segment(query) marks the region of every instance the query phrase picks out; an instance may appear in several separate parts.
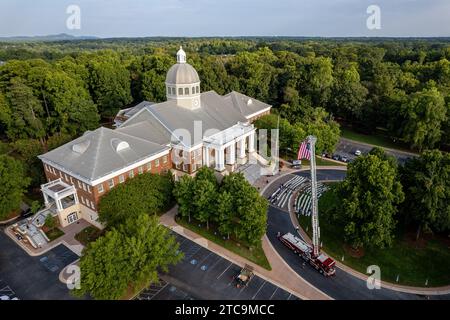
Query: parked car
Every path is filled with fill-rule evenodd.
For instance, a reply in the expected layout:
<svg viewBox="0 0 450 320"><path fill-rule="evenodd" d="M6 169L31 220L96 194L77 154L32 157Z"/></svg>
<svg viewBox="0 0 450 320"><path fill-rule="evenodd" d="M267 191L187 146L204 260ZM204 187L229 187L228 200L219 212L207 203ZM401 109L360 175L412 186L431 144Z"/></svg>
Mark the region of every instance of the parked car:
<svg viewBox="0 0 450 320"><path fill-rule="evenodd" d="M26 218L34 214L32 213L31 209L27 209L26 211L22 211L21 214L21 216L22 218Z"/></svg>
<svg viewBox="0 0 450 320"><path fill-rule="evenodd" d="M296 169L300 169L301 167L301 160L294 160L293 159L291 168Z"/></svg>
<svg viewBox="0 0 450 320"><path fill-rule="evenodd" d="M342 158L341 156L341 161L347 163L348 162L348 158L344 156Z"/></svg>
<svg viewBox="0 0 450 320"><path fill-rule="evenodd" d="M359 150L356 150L354 154L356 155L354 156L359 156L363 153Z"/></svg>
<svg viewBox="0 0 450 320"><path fill-rule="evenodd" d="M340 160L340 155L335 154L335 155L332 156L332 159L338 161Z"/></svg>

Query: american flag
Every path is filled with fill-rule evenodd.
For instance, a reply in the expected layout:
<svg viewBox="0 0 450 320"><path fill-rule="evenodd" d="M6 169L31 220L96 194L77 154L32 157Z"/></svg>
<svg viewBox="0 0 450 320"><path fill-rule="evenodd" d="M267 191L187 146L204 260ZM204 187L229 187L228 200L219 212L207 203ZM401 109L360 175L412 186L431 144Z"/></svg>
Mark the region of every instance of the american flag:
<svg viewBox="0 0 450 320"><path fill-rule="evenodd" d="M298 160L305 159L310 160L311 155L310 150L310 143L305 140L300 144L298 154Z"/></svg>

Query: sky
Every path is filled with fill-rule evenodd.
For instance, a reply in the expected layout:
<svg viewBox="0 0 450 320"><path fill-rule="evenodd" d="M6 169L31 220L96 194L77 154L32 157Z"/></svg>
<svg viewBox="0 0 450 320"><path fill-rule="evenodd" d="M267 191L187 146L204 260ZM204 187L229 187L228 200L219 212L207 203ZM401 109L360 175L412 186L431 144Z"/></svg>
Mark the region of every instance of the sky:
<svg viewBox="0 0 450 320"><path fill-rule="evenodd" d="M107 37L185 36L189 37L210 36L310 36L333 37L370 36L422 37L433 36L450 36L450 0L79 0L0 0L0 37L46 35L64 33L76 35ZM367 13L367 8L371 5L377 5L380 9L380 29L368 29L366 21L372 13ZM71 17L66 11L70 5L77 5L80 9L80 29L69 29L66 22Z"/></svg>

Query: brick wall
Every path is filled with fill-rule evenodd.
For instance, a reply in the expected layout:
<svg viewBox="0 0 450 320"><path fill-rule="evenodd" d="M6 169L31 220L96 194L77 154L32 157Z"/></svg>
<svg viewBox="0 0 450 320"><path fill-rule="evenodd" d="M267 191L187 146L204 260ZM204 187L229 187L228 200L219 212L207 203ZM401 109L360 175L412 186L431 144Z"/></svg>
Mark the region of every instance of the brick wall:
<svg viewBox="0 0 450 320"><path fill-rule="evenodd" d="M141 173L147 172L156 173L166 172L172 168L172 163L170 153L166 155L137 167L121 175L115 176L115 177L100 184L93 186L88 185L79 180L74 177L64 173L57 169L46 164L44 164L44 171L48 182L61 178L66 183L75 186L80 203L90 208L95 211L97 211L97 206L100 198L110 190L110 180L113 180L114 184L113 188L120 183L120 176L123 176L123 182L130 178L131 171L135 177ZM100 192L101 186L103 186L103 192Z"/></svg>

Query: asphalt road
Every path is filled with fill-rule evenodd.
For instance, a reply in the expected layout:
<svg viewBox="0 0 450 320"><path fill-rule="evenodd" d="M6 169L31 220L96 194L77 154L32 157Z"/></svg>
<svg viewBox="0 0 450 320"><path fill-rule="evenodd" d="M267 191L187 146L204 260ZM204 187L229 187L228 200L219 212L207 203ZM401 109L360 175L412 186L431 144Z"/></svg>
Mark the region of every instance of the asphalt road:
<svg viewBox="0 0 450 320"><path fill-rule="evenodd" d="M190 240L178 234L174 233L180 245L180 250L184 252L185 256L183 260L175 266L170 267L168 274L160 274L161 282L158 284L152 285L140 293L136 299L139 300L177 299L188 300L192 299L219 300L233 300L237 299L248 300L298 300L297 297L269 282L255 275L246 288L236 288L234 277L240 272L241 268L237 265Z"/></svg>
<svg viewBox="0 0 450 320"><path fill-rule="evenodd" d="M0 229L0 286L13 292L15 296L22 300L36 299L43 300L49 299L54 300L65 300L74 299L65 285L59 281L58 277L61 270L68 264L76 260L78 256L63 245L58 246L38 257L31 257L16 244Z"/></svg>
<svg viewBox="0 0 450 320"><path fill-rule="evenodd" d="M341 138L336 148L335 155L345 156L350 160L357 158L354 154L356 150L360 150L364 154L368 153L373 147L369 145L351 140L348 140L344 138ZM402 164L407 160L415 156L413 154L397 150L393 150L389 149L390 150L385 150L387 154L391 155L397 158L398 162Z"/></svg>
<svg viewBox="0 0 450 320"><path fill-rule="evenodd" d="M290 232L295 235L297 232L292 224L289 213L271 205L268 214L268 226L267 235L270 241L279 254L288 264L291 268L307 281L334 299L349 299L353 300L360 299L395 299L410 300L427 299L427 297L399 292L383 288L379 289L369 290L366 285L366 282L343 271L337 268L335 277L330 278L326 278L319 273L309 265L302 266L303 260L292 252L279 241L276 236L278 232L285 233ZM317 170L317 176L318 180L339 180L345 178L345 171L339 170ZM266 190L265 195L271 194L272 190L276 190L283 181L280 178L280 182L275 182ZM431 299L450 299L450 295L444 295L442 296L430 296ZM295 174L309 177L309 171L302 171Z"/></svg>

